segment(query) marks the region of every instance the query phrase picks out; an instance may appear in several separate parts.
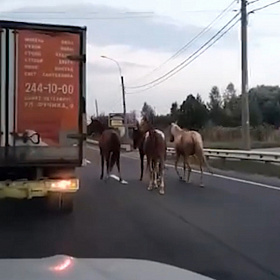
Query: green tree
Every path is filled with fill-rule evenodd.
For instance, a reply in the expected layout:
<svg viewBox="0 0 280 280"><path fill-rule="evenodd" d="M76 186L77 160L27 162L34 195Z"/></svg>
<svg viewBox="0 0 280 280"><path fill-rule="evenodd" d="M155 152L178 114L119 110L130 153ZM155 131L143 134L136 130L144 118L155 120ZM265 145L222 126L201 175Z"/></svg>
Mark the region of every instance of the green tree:
<svg viewBox="0 0 280 280"><path fill-rule="evenodd" d="M235 87L233 83L229 83L223 95L223 118L222 125L225 126L233 127L240 126L241 124L241 97L236 95L236 91Z"/></svg>
<svg viewBox="0 0 280 280"><path fill-rule="evenodd" d="M152 122L153 122L155 116L155 112L151 105L150 105L146 102L144 102L141 112L141 116L144 117L145 117Z"/></svg>
<svg viewBox="0 0 280 280"><path fill-rule="evenodd" d="M174 121L178 120L178 115L179 111L178 104L179 103L175 102L173 103L172 104L170 109L170 113L172 121Z"/></svg>
<svg viewBox="0 0 280 280"><path fill-rule="evenodd" d="M254 118L258 119L256 120L257 124L264 123L274 126L278 128L280 124L280 90L279 86L269 86L261 85L263 86L258 86L250 89L249 93L250 109L253 111L254 115L251 120L251 124L254 125Z"/></svg>
<svg viewBox="0 0 280 280"><path fill-rule="evenodd" d="M196 99L192 94L188 95L186 99L181 105L179 110L178 123L180 126L189 129L199 130L200 129L204 126L208 118L208 111L205 105L202 101L199 95Z"/></svg>
<svg viewBox="0 0 280 280"><path fill-rule="evenodd" d="M155 127L163 130L167 128L173 120L172 119L171 115L169 114L165 115L156 115L154 118L154 125Z"/></svg>
<svg viewBox="0 0 280 280"><path fill-rule="evenodd" d="M209 112L210 110L209 115L214 124L218 125L222 125L223 121L224 114L222 106L222 100L221 95L217 86L213 86L210 93L209 94L209 99L210 99L208 104Z"/></svg>
<svg viewBox="0 0 280 280"><path fill-rule="evenodd" d="M254 127L257 126L261 125L263 121L263 116L262 112L258 103L258 101L256 97L252 96L249 95L249 105L250 121L250 125Z"/></svg>
<svg viewBox="0 0 280 280"><path fill-rule="evenodd" d="M228 103L233 97L236 97L236 90L234 85L231 81L227 86L225 91L223 95L223 99L224 107L226 107Z"/></svg>

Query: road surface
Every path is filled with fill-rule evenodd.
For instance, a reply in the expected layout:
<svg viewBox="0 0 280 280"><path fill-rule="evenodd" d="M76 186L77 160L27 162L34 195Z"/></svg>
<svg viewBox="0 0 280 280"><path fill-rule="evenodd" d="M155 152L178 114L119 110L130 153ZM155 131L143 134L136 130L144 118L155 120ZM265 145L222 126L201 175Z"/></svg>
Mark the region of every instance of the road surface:
<svg viewBox="0 0 280 280"><path fill-rule="evenodd" d="M106 183L99 180L100 169L98 152L88 148L87 159L91 163L77 171L81 179L81 187L75 202L75 211L69 216L55 216L40 209L41 200L27 203L2 201L0 205L0 258L34 258L50 256L57 254L65 254L80 258L127 258L146 259L166 263L190 270L217 279L280 279L280 225L279 221L280 205L280 193L278 189L269 188L243 182L239 182L222 177L205 176L205 189L198 188L199 176L194 173L191 184L179 182L172 167L166 171L166 196L161 196L155 191L149 193L146 189L147 183L139 182L139 161L124 156L121 161L124 180L128 181L127 185L120 184L112 178Z"/></svg>

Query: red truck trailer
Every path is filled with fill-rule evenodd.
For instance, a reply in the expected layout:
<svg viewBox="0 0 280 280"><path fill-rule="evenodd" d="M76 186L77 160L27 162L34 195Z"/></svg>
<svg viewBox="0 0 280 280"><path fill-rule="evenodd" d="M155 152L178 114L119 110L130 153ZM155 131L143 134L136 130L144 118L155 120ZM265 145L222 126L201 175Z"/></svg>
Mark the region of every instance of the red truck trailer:
<svg viewBox="0 0 280 280"><path fill-rule="evenodd" d="M79 180L75 174L75 169L83 164L83 148L86 135L85 101L86 27L66 26L4 21L0 21L0 121L1 128L0 143L0 198L32 199L38 197L45 197L48 206L54 209L71 212L73 208L73 197L79 188Z"/></svg>

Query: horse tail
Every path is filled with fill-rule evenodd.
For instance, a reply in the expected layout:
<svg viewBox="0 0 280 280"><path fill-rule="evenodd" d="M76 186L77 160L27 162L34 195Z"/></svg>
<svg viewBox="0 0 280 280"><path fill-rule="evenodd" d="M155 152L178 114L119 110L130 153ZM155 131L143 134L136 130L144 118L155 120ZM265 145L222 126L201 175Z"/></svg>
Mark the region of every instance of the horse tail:
<svg viewBox="0 0 280 280"><path fill-rule="evenodd" d="M117 157L116 153L112 152L110 154L110 170L111 172L116 162L117 158Z"/></svg>
<svg viewBox="0 0 280 280"><path fill-rule="evenodd" d="M149 132L150 141L152 142L152 145L156 147L158 143L157 143L158 141L157 140L156 131L154 129L150 129Z"/></svg>
<svg viewBox="0 0 280 280"><path fill-rule="evenodd" d="M111 135L111 141L115 143L117 148L121 149L120 148L121 144L119 135L115 132L114 131Z"/></svg>
<svg viewBox="0 0 280 280"><path fill-rule="evenodd" d="M110 171L111 171L116 163L118 158L120 155L120 149L121 145L119 136L116 132L112 132L110 136L110 143L111 141L110 148L110 153L109 157L110 163L109 161Z"/></svg>
<svg viewBox="0 0 280 280"><path fill-rule="evenodd" d="M202 163L204 163L210 173L213 174L212 168L210 166L205 156L203 147L203 143L201 135L197 132L196 135L198 137L194 137L196 138L195 140L192 134L192 139L195 145L195 149L196 151L198 150L200 151L200 155L201 157Z"/></svg>
<svg viewBox="0 0 280 280"><path fill-rule="evenodd" d="M212 168L210 166L205 156L204 151L203 154L203 159L204 163L206 166L208 170L212 175L213 173Z"/></svg>

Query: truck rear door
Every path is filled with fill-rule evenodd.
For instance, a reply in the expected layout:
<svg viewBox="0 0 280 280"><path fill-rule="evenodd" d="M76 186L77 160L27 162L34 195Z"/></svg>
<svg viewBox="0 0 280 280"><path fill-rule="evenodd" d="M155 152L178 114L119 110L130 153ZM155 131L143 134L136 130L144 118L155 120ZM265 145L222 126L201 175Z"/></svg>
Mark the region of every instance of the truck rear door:
<svg viewBox="0 0 280 280"><path fill-rule="evenodd" d="M39 25L28 25L13 23L2 24L1 43L1 143L0 164L9 165L28 165L63 164L80 165L82 161L82 153L83 141L82 137L83 127L83 115L85 111L85 30L77 28Z"/></svg>

